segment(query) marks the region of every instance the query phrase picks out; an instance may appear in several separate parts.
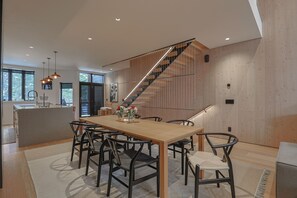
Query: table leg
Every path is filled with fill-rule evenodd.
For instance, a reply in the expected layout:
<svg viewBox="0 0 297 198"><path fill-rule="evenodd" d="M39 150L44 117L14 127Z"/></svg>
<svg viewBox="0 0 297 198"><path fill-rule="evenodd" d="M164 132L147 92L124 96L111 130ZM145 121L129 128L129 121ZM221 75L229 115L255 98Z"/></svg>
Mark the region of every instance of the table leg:
<svg viewBox="0 0 297 198"><path fill-rule="evenodd" d="M198 137L198 151L204 151L204 136L202 135L197 135Z"/></svg>
<svg viewBox="0 0 297 198"><path fill-rule="evenodd" d="M202 135L197 135L198 137L198 151L204 151L204 136ZM199 174L200 175L200 179L202 179L204 176L204 171L201 170ZM202 132L203 134L203 131Z"/></svg>
<svg viewBox="0 0 297 198"><path fill-rule="evenodd" d="M160 156L159 154L160 166L160 197L163 198L167 198L168 196L168 144L166 143L160 143L159 148Z"/></svg>

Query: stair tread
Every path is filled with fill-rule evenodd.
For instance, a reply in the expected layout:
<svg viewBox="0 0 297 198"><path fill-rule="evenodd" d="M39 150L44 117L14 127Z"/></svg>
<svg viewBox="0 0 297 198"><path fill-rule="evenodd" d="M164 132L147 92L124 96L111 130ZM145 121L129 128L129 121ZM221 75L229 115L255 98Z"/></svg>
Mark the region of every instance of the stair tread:
<svg viewBox="0 0 297 198"><path fill-rule="evenodd" d="M136 92L123 103L123 104L127 104L129 107L132 103L135 104L141 104L145 103L140 101L145 101L150 99L153 96L163 87L170 81L172 81L173 73L175 73L182 69L186 64L184 61L178 59L179 55L182 54L187 57L190 58L194 58L194 56L190 53L186 51L185 51L189 45L187 44L189 43L183 43L176 45L174 50L167 54L166 58L161 61L158 66L158 67L153 70L146 78L141 84L141 87L137 88Z"/></svg>
<svg viewBox="0 0 297 198"><path fill-rule="evenodd" d="M171 52L166 56L169 57L173 57L178 55L178 52L177 51L173 51Z"/></svg>

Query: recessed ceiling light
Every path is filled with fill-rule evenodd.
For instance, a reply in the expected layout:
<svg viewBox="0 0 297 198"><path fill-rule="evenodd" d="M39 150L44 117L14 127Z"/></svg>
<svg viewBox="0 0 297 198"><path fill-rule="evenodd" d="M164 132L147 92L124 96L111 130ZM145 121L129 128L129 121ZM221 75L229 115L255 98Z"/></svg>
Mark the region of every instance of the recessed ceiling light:
<svg viewBox="0 0 297 198"><path fill-rule="evenodd" d="M89 36L88 40L92 40L91 36L90 38Z"/></svg>
<svg viewBox="0 0 297 198"><path fill-rule="evenodd" d="M111 68L110 70L112 71L114 69Z"/></svg>
<svg viewBox="0 0 297 198"><path fill-rule="evenodd" d="M115 18L115 19L118 23L121 19L119 18Z"/></svg>
<svg viewBox="0 0 297 198"><path fill-rule="evenodd" d="M31 56L28 54L26 54L26 56Z"/></svg>
<svg viewBox="0 0 297 198"><path fill-rule="evenodd" d="M227 41L231 39L228 37L224 39Z"/></svg>
<svg viewBox="0 0 297 198"><path fill-rule="evenodd" d="M35 47L31 46L28 48L32 49Z"/></svg>

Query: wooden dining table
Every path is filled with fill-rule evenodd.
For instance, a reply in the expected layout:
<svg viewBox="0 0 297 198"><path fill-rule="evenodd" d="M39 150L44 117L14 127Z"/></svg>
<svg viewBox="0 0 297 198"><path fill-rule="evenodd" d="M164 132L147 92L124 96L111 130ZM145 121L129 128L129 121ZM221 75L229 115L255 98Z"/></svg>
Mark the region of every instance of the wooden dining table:
<svg viewBox="0 0 297 198"><path fill-rule="evenodd" d="M168 145L175 142L194 135L199 133L203 133L203 128L197 127L193 127L168 123L162 122L157 122L148 120L144 120L138 119L133 122L129 123L125 122L119 120L117 116L113 115L107 116L98 116L81 118L81 120L91 123L96 124L108 129L119 131L126 135L131 136L143 140L151 140L153 144L158 144L159 148L160 172L160 198L168 198ZM204 146L203 143L203 137L200 135L198 135L198 150L202 151Z"/></svg>

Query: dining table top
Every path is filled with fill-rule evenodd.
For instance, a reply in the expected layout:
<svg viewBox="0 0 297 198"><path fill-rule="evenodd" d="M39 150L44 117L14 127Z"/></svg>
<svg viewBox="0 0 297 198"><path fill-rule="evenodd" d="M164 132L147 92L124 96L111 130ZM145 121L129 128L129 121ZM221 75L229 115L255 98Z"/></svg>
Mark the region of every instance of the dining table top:
<svg viewBox="0 0 297 198"><path fill-rule="evenodd" d="M128 135L144 140L150 140L154 143L166 143L168 144L173 143L184 138L184 137L188 137L203 132L203 128L195 126L187 126L169 123L163 122L157 122L150 120L140 119L136 119L130 123L119 120L116 115L109 115L105 116L97 116L80 118L80 120L99 125L105 128L122 132Z"/></svg>

